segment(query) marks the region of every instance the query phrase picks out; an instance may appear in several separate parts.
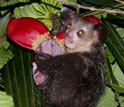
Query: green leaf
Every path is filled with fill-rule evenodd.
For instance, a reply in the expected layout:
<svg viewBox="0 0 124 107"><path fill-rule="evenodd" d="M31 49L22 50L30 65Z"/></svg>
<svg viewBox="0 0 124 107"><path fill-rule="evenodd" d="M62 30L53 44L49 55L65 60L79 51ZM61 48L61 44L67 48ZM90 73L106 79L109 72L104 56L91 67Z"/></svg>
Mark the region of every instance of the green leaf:
<svg viewBox="0 0 124 107"><path fill-rule="evenodd" d="M101 99L98 105L98 107L117 107L118 105L118 101L117 103L115 99L115 95L114 92L110 89L112 88L108 88L107 86L105 94ZM124 97L119 97L121 104L121 106L119 107L124 107L124 102L122 102L124 98Z"/></svg>
<svg viewBox="0 0 124 107"><path fill-rule="evenodd" d="M13 107L14 105L13 106L13 101L12 97L8 95L4 92L0 91L0 106L3 107Z"/></svg>
<svg viewBox="0 0 124 107"><path fill-rule="evenodd" d="M73 2L73 3L77 3L77 0L64 0L66 1Z"/></svg>
<svg viewBox="0 0 124 107"><path fill-rule="evenodd" d="M0 19L0 30L1 28L0 33L0 69L6 64L7 64L8 61L13 58L13 56L10 50L7 50L9 46L9 43L7 42L6 35L6 29L8 21L8 20L10 13L7 14L7 15Z"/></svg>
<svg viewBox="0 0 124 107"><path fill-rule="evenodd" d="M13 58L13 55L11 51L9 50L4 49L6 48L0 47L0 69L6 64L7 64L8 61Z"/></svg>
<svg viewBox="0 0 124 107"><path fill-rule="evenodd" d="M124 43L120 36L111 23L110 23L106 21L105 23L107 27L109 32L106 42L107 46L111 52L114 57L121 68L123 71L124 69L124 65L123 67L124 63Z"/></svg>
<svg viewBox="0 0 124 107"><path fill-rule="evenodd" d="M121 87L117 85L113 84L112 83L112 87L116 92L120 93L124 93L124 87Z"/></svg>
<svg viewBox="0 0 124 107"><path fill-rule="evenodd" d="M107 12L97 11L87 11L89 12L85 12L81 14L83 16L92 15L96 16L100 18L103 16L106 18L106 17L108 13ZM111 6L107 7L106 6L104 7L99 7L102 9L106 9L110 10L117 9L119 10L120 8L120 12L122 7L123 9L124 6L121 4L117 3L113 5L112 3ZM83 5L83 4L82 3L82 5ZM93 4L93 6L94 6L94 5ZM113 12L113 14L114 14L114 13ZM119 15L120 15L120 14L119 13Z"/></svg>
<svg viewBox="0 0 124 107"><path fill-rule="evenodd" d="M1 69L1 72L4 84L5 89L8 94L12 95L14 102L15 107L41 107L43 105L43 101L41 96L40 91L37 86L35 86L32 76L31 61L31 53L33 53L17 45L14 44L10 46L11 48L11 50L14 55L14 59L10 61L9 62L8 64Z"/></svg>
<svg viewBox="0 0 124 107"><path fill-rule="evenodd" d="M17 3L22 2L29 2L31 0L2 0L4 1L0 1L0 7L2 7L14 5Z"/></svg>
<svg viewBox="0 0 124 107"><path fill-rule="evenodd" d="M0 18L0 41L4 35L5 37L6 35L6 28L8 23L8 19L10 15L10 13L7 14L7 15L2 18Z"/></svg>
<svg viewBox="0 0 124 107"><path fill-rule="evenodd" d="M39 19L39 20L45 24L50 31L52 30L52 26L51 15L53 14L57 14L59 17L60 13L60 9L63 3L61 2L59 2L55 0L41 0L41 2L37 3L31 3L28 5L20 6L15 8L14 11L14 16L17 17L31 17Z"/></svg>
<svg viewBox="0 0 124 107"><path fill-rule="evenodd" d="M78 0L80 1L82 5L89 6L94 6L92 7L97 6L106 6L111 5L115 3L113 0Z"/></svg>
<svg viewBox="0 0 124 107"><path fill-rule="evenodd" d="M119 84L118 85L122 87L124 87L124 75L122 71L118 65L116 61L114 65L112 65L112 67L113 73L117 80ZM117 84L116 83L116 85L117 85Z"/></svg>
<svg viewBox="0 0 124 107"><path fill-rule="evenodd" d="M111 64L115 59L112 54L108 48L107 46L106 49L106 53L110 61Z"/></svg>
<svg viewBox="0 0 124 107"><path fill-rule="evenodd" d="M116 24L120 26L123 26L124 24L124 16L120 14L116 14L114 13L112 14L107 14L107 15L106 19L110 21L111 23Z"/></svg>
<svg viewBox="0 0 124 107"><path fill-rule="evenodd" d="M115 76L114 76L110 62L109 58L107 57L105 58L106 64L107 69L106 67L104 72L106 83L107 85L111 85L113 83L118 85L118 81L117 81Z"/></svg>
<svg viewBox="0 0 124 107"><path fill-rule="evenodd" d="M122 28L116 28L117 31L121 37L124 42L124 29Z"/></svg>

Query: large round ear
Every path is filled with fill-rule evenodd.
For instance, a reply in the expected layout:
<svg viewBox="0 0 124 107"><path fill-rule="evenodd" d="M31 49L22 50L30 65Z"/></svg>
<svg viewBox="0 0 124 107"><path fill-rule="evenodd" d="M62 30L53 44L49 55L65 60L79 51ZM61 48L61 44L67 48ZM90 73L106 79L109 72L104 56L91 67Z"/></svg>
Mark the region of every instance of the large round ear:
<svg viewBox="0 0 124 107"><path fill-rule="evenodd" d="M108 34L108 31L105 25L103 24L98 24L94 25L94 28L93 28L96 33L97 36L99 40L103 43L104 43Z"/></svg>
<svg viewBox="0 0 124 107"><path fill-rule="evenodd" d="M63 24L69 20L70 20L77 16L78 15L75 8L71 6L67 5L63 5L61 8L61 12L60 16L61 14L62 24Z"/></svg>
<svg viewBox="0 0 124 107"><path fill-rule="evenodd" d="M92 16L84 16L84 18L91 22L96 23L94 24L98 24L102 23L101 20L96 17Z"/></svg>

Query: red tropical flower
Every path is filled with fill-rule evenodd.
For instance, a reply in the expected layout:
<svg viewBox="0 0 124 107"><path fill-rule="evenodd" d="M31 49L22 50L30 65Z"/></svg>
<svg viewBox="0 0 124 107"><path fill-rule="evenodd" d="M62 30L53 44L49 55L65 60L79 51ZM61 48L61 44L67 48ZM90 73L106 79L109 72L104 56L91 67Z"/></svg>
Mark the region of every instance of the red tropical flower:
<svg viewBox="0 0 124 107"><path fill-rule="evenodd" d="M64 53L64 41L63 43L64 37L64 32L60 32L56 35L56 39L55 36L53 40L53 38L50 34L49 30L47 28L43 23L36 19L27 17L24 17L20 18L12 18L9 22L7 28L7 34L10 39L19 45L28 49L29 49L33 50L47 53L51 55L55 55ZM54 50L59 50L59 52L58 53L53 51Z"/></svg>
<svg viewBox="0 0 124 107"><path fill-rule="evenodd" d="M49 38L50 36L49 32L47 28L43 23L38 20L31 18L23 17L21 18L12 18L9 22L7 28L7 33L9 38L13 41L22 46L26 48L35 50L37 46L38 46L40 41L43 41L39 39L42 38Z"/></svg>

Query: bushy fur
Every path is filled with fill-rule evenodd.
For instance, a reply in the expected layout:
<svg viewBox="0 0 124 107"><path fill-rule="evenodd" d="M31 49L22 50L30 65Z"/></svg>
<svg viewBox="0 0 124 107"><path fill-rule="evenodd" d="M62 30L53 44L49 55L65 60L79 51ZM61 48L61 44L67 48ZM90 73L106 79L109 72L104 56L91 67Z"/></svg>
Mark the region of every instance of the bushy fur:
<svg viewBox="0 0 124 107"><path fill-rule="evenodd" d="M96 50L92 52L88 53L72 53L58 56L47 58L49 59L43 60L41 59L44 58L44 55L40 54L36 54L35 57L35 61L38 66L38 69L48 75L48 77L47 81L43 84L41 85L41 89L43 94L45 103L46 103L47 107L96 107L97 104L100 97L104 92L105 88L105 84L103 76L103 72L102 70L104 66L105 62L104 61L104 57L102 53L101 46L95 46L96 48Z"/></svg>

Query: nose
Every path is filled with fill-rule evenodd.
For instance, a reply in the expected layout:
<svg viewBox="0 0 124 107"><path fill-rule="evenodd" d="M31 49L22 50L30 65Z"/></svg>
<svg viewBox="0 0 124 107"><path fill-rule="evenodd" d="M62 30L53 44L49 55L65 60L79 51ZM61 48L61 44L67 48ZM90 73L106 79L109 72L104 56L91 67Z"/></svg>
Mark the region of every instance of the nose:
<svg viewBox="0 0 124 107"><path fill-rule="evenodd" d="M71 40L73 36L74 35L70 32L67 32L65 35L65 39L70 39Z"/></svg>

